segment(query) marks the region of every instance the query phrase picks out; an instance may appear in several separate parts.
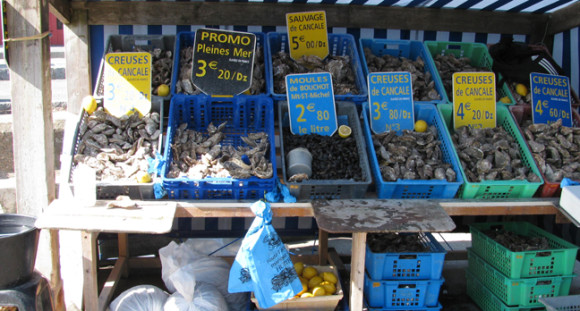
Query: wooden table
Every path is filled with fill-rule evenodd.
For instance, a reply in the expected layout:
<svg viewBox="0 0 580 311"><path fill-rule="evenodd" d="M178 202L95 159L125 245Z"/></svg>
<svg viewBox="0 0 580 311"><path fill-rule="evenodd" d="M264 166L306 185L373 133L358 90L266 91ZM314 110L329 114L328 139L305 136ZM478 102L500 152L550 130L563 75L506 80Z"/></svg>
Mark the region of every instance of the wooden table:
<svg viewBox="0 0 580 311"><path fill-rule="evenodd" d="M306 203L275 203L271 204L274 217L314 217L320 229L320 244L319 257L322 265L327 260L328 233L352 233L353 241L351 260L350 310L362 310L364 275L365 262L364 258L367 233L400 231L413 232L443 232L452 230L456 227L448 216L473 215L532 215L553 214L557 215L557 221L566 221L559 208L557 198L553 199L528 199L487 201L475 200L380 200L376 199L360 200L317 200ZM39 216L36 225L42 229L81 230L83 240L82 247L84 279L83 292L85 310L105 310L114 294L118 281L123 275L127 275L128 251L127 234L132 233L162 234L170 231L174 218L213 217L255 217L250 208L252 202L148 201L135 201L137 209L110 209L105 206L112 201L98 201L93 207L79 207L73 202L66 200L55 200L43 214ZM100 232L118 233L119 243L119 256L100 293L97 282L97 258L96 240Z"/></svg>

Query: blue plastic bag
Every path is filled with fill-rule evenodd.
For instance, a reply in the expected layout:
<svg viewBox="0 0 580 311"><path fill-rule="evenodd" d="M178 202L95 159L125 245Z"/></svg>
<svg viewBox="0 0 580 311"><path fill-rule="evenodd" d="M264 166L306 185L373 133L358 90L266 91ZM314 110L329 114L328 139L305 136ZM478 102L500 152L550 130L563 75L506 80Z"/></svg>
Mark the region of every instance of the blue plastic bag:
<svg viewBox="0 0 580 311"><path fill-rule="evenodd" d="M269 308L294 296L302 290L302 286L286 248L271 224L272 212L269 203L262 201L257 201L250 207L256 216L247 232L230 270L228 288L229 293L253 291L258 303L261 308Z"/></svg>

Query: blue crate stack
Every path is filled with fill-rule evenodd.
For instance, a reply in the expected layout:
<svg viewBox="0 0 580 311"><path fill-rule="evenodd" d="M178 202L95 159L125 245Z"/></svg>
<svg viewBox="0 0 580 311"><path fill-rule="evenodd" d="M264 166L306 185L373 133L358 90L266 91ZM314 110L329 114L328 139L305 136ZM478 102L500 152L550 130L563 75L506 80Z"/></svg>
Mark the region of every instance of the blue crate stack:
<svg viewBox="0 0 580 311"><path fill-rule="evenodd" d="M440 289L445 279L441 277L446 251L430 233L419 233L420 242L429 251L423 252L383 253L374 252L367 246L365 257L365 267L364 298L369 310L377 311L382 310L441 310L442 306L438 301ZM399 233L403 235L412 233Z"/></svg>

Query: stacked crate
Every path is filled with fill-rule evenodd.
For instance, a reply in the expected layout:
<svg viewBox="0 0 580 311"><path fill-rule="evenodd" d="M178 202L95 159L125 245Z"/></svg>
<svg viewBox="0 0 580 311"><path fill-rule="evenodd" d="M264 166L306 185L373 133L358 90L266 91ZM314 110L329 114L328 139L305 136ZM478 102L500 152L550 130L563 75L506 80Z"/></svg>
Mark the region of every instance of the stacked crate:
<svg viewBox="0 0 580 311"><path fill-rule="evenodd" d="M414 252L384 253L375 252L367 245L365 259L366 272L364 286L365 303L369 306L368 310L440 310L441 306L438 301L439 297L439 292L444 280L441 276L446 251L430 233L419 233L418 238L426 251ZM413 234L400 233L401 236ZM370 233L369 240L373 237Z"/></svg>
<svg viewBox="0 0 580 311"><path fill-rule="evenodd" d="M470 229L472 236L472 248L468 249L467 293L482 310L530 310L543 307L542 303L537 299L541 297L554 297L568 295L572 279L576 276L572 273L578 247L543 230L527 222L505 222L501 223L489 223L471 224ZM492 238L489 233L493 231L508 232L529 238L533 238L540 243L547 243L548 247L542 247L538 250L520 251L512 251ZM521 245L523 250L532 246Z"/></svg>

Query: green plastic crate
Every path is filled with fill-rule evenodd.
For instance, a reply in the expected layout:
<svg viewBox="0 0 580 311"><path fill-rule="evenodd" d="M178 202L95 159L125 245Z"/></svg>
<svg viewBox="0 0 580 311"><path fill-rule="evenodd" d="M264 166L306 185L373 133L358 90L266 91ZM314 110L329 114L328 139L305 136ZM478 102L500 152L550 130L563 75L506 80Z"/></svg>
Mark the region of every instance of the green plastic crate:
<svg viewBox="0 0 580 311"><path fill-rule="evenodd" d="M530 198L543 183L540 172L530 151L508 109L507 106L501 104L496 106L497 126L501 126L516 139L520 148L521 159L523 163L541 178L539 182L530 182L526 180L500 180L477 182L470 182L467 178L463 166L461 166L461 172L464 182L458 192L458 197L463 198L492 199L511 198ZM454 132L452 112L453 112L453 105L449 104L436 105L444 122L449 136ZM462 163L457 159L460 164Z"/></svg>
<svg viewBox="0 0 580 311"><path fill-rule="evenodd" d="M456 57L467 57L471 59L471 65L474 66L488 68L491 73L492 71L493 59L489 53L487 46L481 43L454 42L434 41L425 41L424 43L432 62L434 62L435 55L447 55L452 54ZM505 82L500 89L496 89L497 97L497 103L501 103L499 99L507 96L510 100L510 104L517 104L507 84ZM440 85L444 85L438 70L437 71L434 77ZM445 91L445 97L448 102L453 102L453 97L450 98ZM501 80L501 75L496 74L496 83Z"/></svg>
<svg viewBox="0 0 580 311"><path fill-rule="evenodd" d="M531 278L524 278L514 279L508 278L499 271L487 263L470 248L468 248L468 268L483 284L487 288L507 305L510 306L516 305L534 307L541 307L542 303L538 301L538 297L555 297L568 295L572 280L576 275L572 275Z"/></svg>
<svg viewBox="0 0 580 311"><path fill-rule="evenodd" d="M542 307L534 307L507 306L487 288L470 272L466 269L466 287L467 295L484 311L529 311L546 310Z"/></svg>
<svg viewBox="0 0 580 311"><path fill-rule="evenodd" d="M507 277L513 279L538 277L572 275L577 252L579 247L539 228L527 222L489 222L487 223L475 223L470 225L470 230L472 237L472 250L489 264L501 272ZM492 229L501 229L525 236L532 237L546 237L551 249L531 251L514 252L495 241L483 232Z"/></svg>

